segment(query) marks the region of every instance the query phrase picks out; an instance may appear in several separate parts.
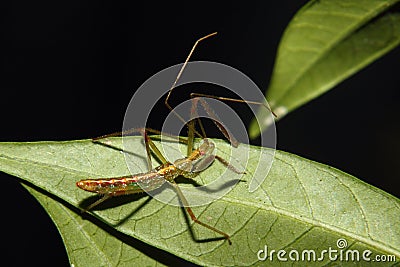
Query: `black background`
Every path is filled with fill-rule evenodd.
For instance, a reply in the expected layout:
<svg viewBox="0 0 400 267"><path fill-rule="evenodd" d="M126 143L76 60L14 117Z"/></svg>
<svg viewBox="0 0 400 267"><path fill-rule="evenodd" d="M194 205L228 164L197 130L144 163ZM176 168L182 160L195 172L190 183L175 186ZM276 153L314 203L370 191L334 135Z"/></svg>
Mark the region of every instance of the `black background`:
<svg viewBox="0 0 400 267"><path fill-rule="evenodd" d="M174 3L141 2L130 6L115 3L72 1L62 2L10 1L1 3L2 60L1 79L1 124L0 141L28 141L84 139L120 130L125 110L136 88L152 75L165 68L183 61L197 37L216 31L220 34L205 42L196 52L192 60L206 60L224 63L246 73L263 91L267 88L279 40L289 20L306 1L278 1L243 2L239 4L214 2ZM277 123L278 148L338 168L399 197L400 127L398 117L400 50L396 49L321 97L305 105ZM1 254L8 259L13 259L14 265L26 264L68 266L68 258L57 230L41 207L19 184L15 177L0 173L1 184L2 224ZM157 116L149 127L158 128L163 119ZM160 107L159 115L168 113L164 107ZM163 260L168 264L172 259Z"/></svg>

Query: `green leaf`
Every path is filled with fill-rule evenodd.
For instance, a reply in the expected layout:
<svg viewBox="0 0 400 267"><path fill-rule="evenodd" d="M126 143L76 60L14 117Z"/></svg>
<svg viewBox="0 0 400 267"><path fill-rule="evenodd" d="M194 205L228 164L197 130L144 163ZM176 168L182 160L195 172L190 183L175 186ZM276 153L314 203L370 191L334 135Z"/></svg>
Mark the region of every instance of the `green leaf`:
<svg viewBox="0 0 400 267"><path fill-rule="evenodd" d="M239 178L246 182L239 182L234 189L222 198L208 205L193 208L194 212L200 219L230 234L233 242L231 246L224 240L206 241L219 235L198 225L188 225L187 218L180 208L161 203L144 194L131 198L119 197L107 201L103 207L93 212L94 216L123 233L192 262L205 266L233 266L266 265L281 266L275 255L273 261L259 262L256 254L267 245L269 251L284 249L288 253L292 250L315 250L319 256L323 249L337 249L336 243L339 238L347 239L347 249L363 251L367 249L372 251L371 258L378 254L394 255L398 261L400 257L400 200L339 170L286 153L277 151L271 170L261 186L253 193L248 192L248 184L257 166L264 167L258 159L271 154L268 148L250 147L250 161L245 165L247 174ZM76 207L83 201L87 204L98 199L92 194L81 190L74 184L79 180L91 177L112 177L129 174L121 151L85 140L62 142L12 143L0 143L0 170L16 176L37 186ZM104 242L101 250L104 254L115 249L115 237L102 231L99 238L91 235L92 228L85 229L87 241L75 236L81 231L81 225L90 221L80 221L79 214L68 211L68 227L62 237L72 239L70 246L87 248L88 243L98 243L100 239L114 240L110 243ZM225 170L224 166L216 162L201 174L200 181L212 180ZM226 157L232 147L220 140L214 140L220 156ZM326 256L322 261L306 262L307 266L336 265L338 260L332 261ZM131 137L132 146L137 154L144 150L141 138ZM138 167L138 172L144 171L146 164L143 157L136 157L134 162ZM106 144L121 147L120 138L109 138ZM360 261L361 266L376 266L376 262ZM340 261L341 266L351 266L354 262ZM239 158L233 158L232 164L244 163ZM77 260L77 255L68 250L70 258ZM380 266L393 266L395 262L385 262ZM176 144L171 143L169 149L176 151ZM243 145L236 148L241 152Z"/></svg>
<svg viewBox="0 0 400 267"><path fill-rule="evenodd" d="M71 266L163 266L150 257L132 247L96 225L90 221L82 219L83 218L59 202L51 198L29 186L23 184L24 187L37 199L53 220L62 236L70 261Z"/></svg>
<svg viewBox="0 0 400 267"><path fill-rule="evenodd" d="M286 29L281 40L271 81L266 97L279 120L289 112L317 97L391 50L400 43L400 14L398 10L388 10L399 0L335 0L322 0L320 1L311 1L296 14ZM271 123L266 114L261 113L260 128L254 119L249 128L250 136L254 138L260 134L260 130L266 129Z"/></svg>

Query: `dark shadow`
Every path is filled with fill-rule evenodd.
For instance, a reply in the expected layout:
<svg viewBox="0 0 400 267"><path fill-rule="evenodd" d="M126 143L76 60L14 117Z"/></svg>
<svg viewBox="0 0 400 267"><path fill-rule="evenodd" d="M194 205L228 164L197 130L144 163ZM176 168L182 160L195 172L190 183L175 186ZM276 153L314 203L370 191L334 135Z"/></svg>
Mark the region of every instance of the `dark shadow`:
<svg viewBox="0 0 400 267"><path fill-rule="evenodd" d="M83 217L87 220L91 222L100 228L121 241L126 244L159 262L167 266L183 266L194 267L199 265L195 264L182 259L170 253L157 248L150 245L118 231L111 226L93 216L88 214ZM25 184L39 192L49 197L65 206L67 208L79 215L81 214L81 210L68 203L62 199L58 197L53 195L46 191L28 182L20 180L20 182ZM145 203L147 204L151 199L150 197ZM139 208L143 207L141 205Z"/></svg>
<svg viewBox="0 0 400 267"><path fill-rule="evenodd" d="M143 193L138 193L134 194L111 197L103 202L97 205L91 210L84 213L90 213L90 211L103 210L120 206L135 201L139 200L147 196L147 200L145 201L126 216L118 221L116 224L112 224L111 226L115 227L123 225L124 223L147 204L151 201L152 197L145 192L141 192ZM80 207L82 211L98 200L104 196L98 195L93 195L83 200L79 203L79 207ZM168 187L161 186L160 188L155 189L151 191L153 196L160 193ZM87 215L82 215L85 216Z"/></svg>
<svg viewBox="0 0 400 267"><path fill-rule="evenodd" d="M131 202L136 201L144 197L148 197L148 195L144 193L140 193L138 194L124 195L120 196L112 197L108 199L91 209L91 211L101 210L105 210L111 208L112 208L126 204ZM79 203L79 206L83 211L93 203L102 197L101 195L93 195L83 200Z"/></svg>
<svg viewBox="0 0 400 267"><path fill-rule="evenodd" d="M214 189L212 189L205 187L204 188L202 184L199 184L195 179L197 178L191 179L187 178L180 176L174 180L179 184L190 184L194 186L199 187L199 190L206 192L217 192L224 189L229 187L233 187L235 185L240 182L246 182L245 180L239 179L233 179L228 181L219 187Z"/></svg>
<svg viewBox="0 0 400 267"><path fill-rule="evenodd" d="M223 237L218 237L201 239L197 238L192 228L193 227L196 225L198 227L204 227L201 225L199 225L195 223L194 222L192 226L191 224L192 220L190 219L186 210L185 207L181 207L181 209L184 214L185 221L188 226L188 230L192 239L197 243L205 243L217 241L225 241L229 242ZM210 233L213 233L212 229L211 231L210 229Z"/></svg>
<svg viewBox="0 0 400 267"><path fill-rule="evenodd" d="M140 194L130 195L123 196L113 197L103 202L94 208L94 210L102 210L126 204L127 203L138 200L147 195L144 193ZM195 179L190 179L180 176L174 180L179 184L191 184L196 187L200 187L200 190L207 192L217 192L223 189L233 186L239 182L245 182L240 179L234 179L226 182L226 183L215 189L211 189L202 187ZM191 237L195 242L200 243L205 243L217 241L227 241L223 236L211 238L199 239L195 235L191 225L192 220L190 219L186 210L181 203L182 207L181 208ZM128 215L115 224L111 225L113 227L121 226L131 217L142 208L146 206L151 200L151 196L149 198L135 209ZM92 141L97 144L102 145L109 148L127 153L131 155L143 157L143 156L133 152L126 151L121 148L108 144L102 142L98 140ZM100 196L94 196L86 199L82 201L79 205L83 209L98 200ZM157 194L157 191L161 192L163 189L160 188L152 191L153 194ZM171 140L170 142L176 143L176 140ZM155 156L154 155L153 151L150 152ZM157 156L154 158L158 160ZM194 222L193 226L197 224ZM91 215L86 217L92 217ZM202 227L200 224L198 227ZM211 229L210 232L214 232Z"/></svg>
<svg viewBox="0 0 400 267"><path fill-rule="evenodd" d="M120 206L131 202L136 201L144 197L147 197L147 199L126 216L114 224L111 224L112 227L122 226L127 220L133 216L140 210L146 206L151 200L152 198L145 193L140 193L142 194L129 195L112 197L103 202L95 207L93 209L82 214L83 217L92 216L89 215L90 211L103 210ZM97 196L93 196L83 200L78 206L83 210L91 204L100 198Z"/></svg>
<svg viewBox="0 0 400 267"><path fill-rule="evenodd" d="M187 140L186 142L185 137L180 137L182 139L178 139L180 138L176 136L170 135L165 135L163 138L159 135L150 135L149 137L154 141L160 141L167 143L176 144L178 143L187 144ZM169 138L171 139L168 139Z"/></svg>
<svg viewBox="0 0 400 267"><path fill-rule="evenodd" d="M122 219L117 223L112 225L114 227L120 226L122 225L130 218L149 203L152 199L149 195L148 197L145 202L144 202L140 205L134 210L124 218Z"/></svg>
<svg viewBox="0 0 400 267"><path fill-rule="evenodd" d="M206 187L202 187L198 188L202 191L209 192L217 192L223 190L223 189L232 187L236 185L237 183L242 181L243 183L243 180L239 179L233 179L229 181L228 181L219 187L214 189L211 189Z"/></svg>
<svg viewBox="0 0 400 267"><path fill-rule="evenodd" d="M119 147L105 143L99 140L92 140L93 143L104 146L105 147L118 151L125 153L129 155L141 158L147 163L147 159L146 156L142 155L145 154L145 144L143 144L143 153L141 154L135 152L127 151ZM159 164L162 164L161 160L159 159L158 158L156 154L155 155L151 149L151 152L153 156L153 158L155 158Z"/></svg>
<svg viewBox="0 0 400 267"><path fill-rule="evenodd" d="M180 176L175 179L175 180L177 184L190 184L194 186L199 187L203 185L201 184L199 184L195 179L197 178L192 179L183 177L184 176Z"/></svg>
<svg viewBox="0 0 400 267"><path fill-rule="evenodd" d="M118 151L134 156L139 157L143 157L141 158L147 159L142 155L144 154L139 154L134 152L123 150L122 148L109 144L102 142L99 140L92 140L93 143L96 144L112 149Z"/></svg>

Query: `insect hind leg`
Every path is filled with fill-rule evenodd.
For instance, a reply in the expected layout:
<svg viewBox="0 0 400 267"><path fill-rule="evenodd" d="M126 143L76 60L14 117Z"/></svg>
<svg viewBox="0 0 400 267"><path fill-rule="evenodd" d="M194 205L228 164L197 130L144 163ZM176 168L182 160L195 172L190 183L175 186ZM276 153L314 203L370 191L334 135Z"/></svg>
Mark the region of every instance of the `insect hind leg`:
<svg viewBox="0 0 400 267"><path fill-rule="evenodd" d="M192 209L191 209L187 200L183 194L183 193L177 184L173 181L171 184L173 185L177 193L179 198L186 210L192 220L196 223L213 231L221 235L228 241L229 245L232 245L232 242L229 235L214 227L199 220L195 215Z"/></svg>
<svg viewBox="0 0 400 267"><path fill-rule="evenodd" d="M91 210L95 207L97 206L106 200L112 197L112 195L111 194L107 194L105 195L101 198L96 201L88 206L87 208L81 210L81 212L82 214L87 212Z"/></svg>

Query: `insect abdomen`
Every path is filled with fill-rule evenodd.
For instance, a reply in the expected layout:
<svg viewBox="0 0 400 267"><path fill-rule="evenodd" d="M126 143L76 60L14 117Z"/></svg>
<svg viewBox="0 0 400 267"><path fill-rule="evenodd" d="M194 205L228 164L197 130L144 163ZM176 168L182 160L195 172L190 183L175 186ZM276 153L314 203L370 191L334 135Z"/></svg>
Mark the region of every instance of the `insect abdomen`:
<svg viewBox="0 0 400 267"><path fill-rule="evenodd" d="M114 196L129 194L139 193L145 191L143 190L150 191L160 187L165 180L162 176L161 178L157 172L152 172L150 173L139 174L134 176L127 176L114 178L94 179L88 179L82 180L76 183L78 187L86 191L101 194L110 194Z"/></svg>

